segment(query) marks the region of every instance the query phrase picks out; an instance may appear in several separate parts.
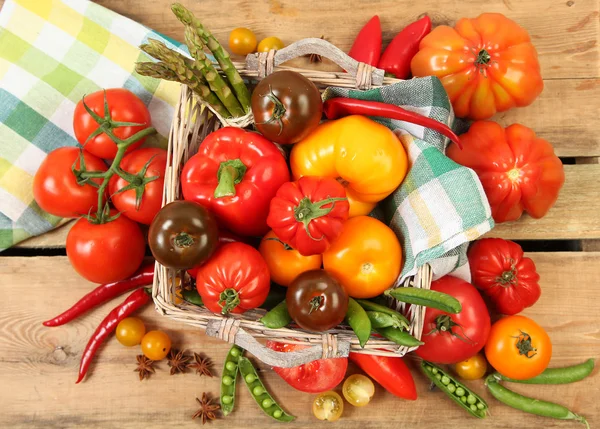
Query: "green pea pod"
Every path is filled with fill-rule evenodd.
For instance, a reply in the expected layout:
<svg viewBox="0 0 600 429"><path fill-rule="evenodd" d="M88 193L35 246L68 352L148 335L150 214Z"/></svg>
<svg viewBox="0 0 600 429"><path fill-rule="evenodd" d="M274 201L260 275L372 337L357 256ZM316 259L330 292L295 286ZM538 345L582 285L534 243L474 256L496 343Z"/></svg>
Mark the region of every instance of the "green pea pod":
<svg viewBox="0 0 600 429"><path fill-rule="evenodd" d="M386 314L394 318L400 326L401 326L405 329L408 329L410 325L408 320L405 316L398 312L386 306L367 300L360 299L356 299L356 302L367 311L373 311L381 313Z"/></svg>
<svg viewBox="0 0 600 429"><path fill-rule="evenodd" d="M229 351L226 357L221 379L220 402L223 415L225 416L233 411L235 402L236 382L239 364L239 360L242 356L244 350L235 344Z"/></svg>
<svg viewBox="0 0 600 429"><path fill-rule="evenodd" d="M346 320L358 338L361 348L365 348L364 347L370 337L371 331L371 322L366 312L353 298L349 298L348 307L346 315Z"/></svg>
<svg viewBox="0 0 600 429"><path fill-rule="evenodd" d="M284 300L269 311L261 318L258 320L265 326L272 329L277 329L282 328L288 325L292 320L288 312L287 308L287 304L285 300Z"/></svg>
<svg viewBox="0 0 600 429"><path fill-rule="evenodd" d="M486 378L485 383L490 393L498 400L506 405L524 412L540 416L564 420L573 420L585 424L589 429L589 425L584 417L574 413L567 408L561 405L524 396L510 390L501 385L496 377L492 374Z"/></svg>
<svg viewBox="0 0 600 429"><path fill-rule="evenodd" d="M594 368L594 359L588 359L588 360L580 364L562 368L549 368L545 370L538 376L524 380L517 380L506 377L499 374L494 374L495 378L506 381L524 384L566 384L576 382L582 380L591 374Z"/></svg>
<svg viewBox="0 0 600 429"><path fill-rule="evenodd" d="M278 421L283 422L290 422L295 419L295 417L286 413L275 401L267 391L264 385L260 379L256 370L248 358L242 357L239 360L239 368L242 376L251 395L264 413Z"/></svg>
<svg viewBox="0 0 600 429"><path fill-rule="evenodd" d="M196 288L190 290L182 289L181 294L183 299L187 302L198 306L202 306L204 305L202 299L197 290Z"/></svg>
<svg viewBox="0 0 600 429"><path fill-rule="evenodd" d="M435 291L424 289L409 287L399 287L399 288L387 290L385 293L400 301L412 304L438 309L445 312L453 314L461 313L462 307L459 301L455 298L447 294Z"/></svg>
<svg viewBox="0 0 600 429"><path fill-rule="evenodd" d="M397 344L408 347L415 347L424 344L413 336L407 332L403 330L391 327L376 329L378 333L389 340L394 342Z"/></svg>
<svg viewBox="0 0 600 429"><path fill-rule="evenodd" d="M488 406L486 402L478 395L437 366L429 362L423 360L421 363L421 368L424 374L442 391L461 407L475 417L480 418L484 418L487 416Z"/></svg>
<svg viewBox="0 0 600 429"><path fill-rule="evenodd" d="M375 311L367 311L367 314L370 320L373 329L378 329L392 327L398 329L405 329L405 326L392 316L388 314Z"/></svg>

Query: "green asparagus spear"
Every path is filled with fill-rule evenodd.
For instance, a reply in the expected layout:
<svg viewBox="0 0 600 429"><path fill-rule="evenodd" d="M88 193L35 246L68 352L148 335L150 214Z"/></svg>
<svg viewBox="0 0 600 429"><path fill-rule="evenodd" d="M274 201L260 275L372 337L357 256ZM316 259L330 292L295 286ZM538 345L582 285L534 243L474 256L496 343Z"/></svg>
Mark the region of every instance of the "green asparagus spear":
<svg viewBox="0 0 600 429"><path fill-rule="evenodd" d="M191 28L195 31L190 35L193 39L193 43L197 46L201 44L206 46L212 53L226 76L236 96L245 112L250 112L250 93L243 80L231 60L229 54L222 46L210 31L204 27L200 21L187 9L179 3L174 3L171 8L173 12L182 23Z"/></svg>

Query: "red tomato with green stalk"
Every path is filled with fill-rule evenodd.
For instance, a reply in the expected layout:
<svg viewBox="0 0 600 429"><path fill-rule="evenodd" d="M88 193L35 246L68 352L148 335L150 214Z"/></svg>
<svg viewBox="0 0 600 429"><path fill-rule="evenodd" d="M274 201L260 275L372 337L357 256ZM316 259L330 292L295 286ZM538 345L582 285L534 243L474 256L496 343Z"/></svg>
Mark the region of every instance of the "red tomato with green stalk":
<svg viewBox="0 0 600 429"><path fill-rule="evenodd" d="M330 359L320 359L305 364L290 368L286 368L274 367L273 370L287 383L292 387L300 391L308 393L319 393L331 390L341 383L345 376L348 365L348 358L332 358ZM289 344L273 341L267 341L266 345L271 349L280 352L290 352L297 351L308 348L308 346L293 344Z"/></svg>
<svg viewBox="0 0 600 429"><path fill-rule="evenodd" d="M302 255L307 256L321 254L328 249L330 245L342 232L342 225L349 217L349 205L344 187L335 179L326 177L304 176L294 182L289 182L282 185L275 196L271 201L267 222L279 239L288 244Z"/></svg>
<svg viewBox="0 0 600 429"><path fill-rule="evenodd" d="M522 248L515 242L497 238L487 238L476 241L469 250L468 254L473 284L489 296L494 303L496 308L501 314L514 315L535 304L541 295L541 289L538 283L540 278L533 260L524 256Z"/></svg>
<svg viewBox="0 0 600 429"><path fill-rule="evenodd" d="M213 312L222 314L235 313L239 314L262 305L266 299L270 289L270 280L268 266L258 251L245 243L234 242L219 247L213 256L203 265L199 268L196 274L197 289L207 309Z"/></svg>
<svg viewBox="0 0 600 429"><path fill-rule="evenodd" d="M89 152L101 158L108 159L114 158L117 153L117 146L111 137L111 134L118 139L126 141L140 131L150 129L151 119L148 109L141 99L129 90L121 88L113 88L98 91L84 97L75 107L73 122L73 128L77 140ZM127 148L127 153L140 146L145 140L146 135L140 135L135 143Z"/></svg>
<svg viewBox="0 0 600 429"><path fill-rule="evenodd" d="M473 356L483 348L489 335L491 323L489 313L486 306L477 289L472 285L460 279L450 276L446 276L431 283L431 290L448 294L454 297L461 303L462 309L458 314L450 314L434 308L426 308L422 338L423 344L414 352L421 358L434 363L451 364L459 362Z"/></svg>
<svg viewBox="0 0 600 429"><path fill-rule="evenodd" d="M269 231L266 220L270 202L281 185L289 180L289 171L284 157L274 144L258 134L238 128L226 127L212 133L203 141L197 154L190 158L184 167L181 177L183 195L186 200L194 201L205 206L215 215L222 226L237 234L248 236L262 236Z"/></svg>

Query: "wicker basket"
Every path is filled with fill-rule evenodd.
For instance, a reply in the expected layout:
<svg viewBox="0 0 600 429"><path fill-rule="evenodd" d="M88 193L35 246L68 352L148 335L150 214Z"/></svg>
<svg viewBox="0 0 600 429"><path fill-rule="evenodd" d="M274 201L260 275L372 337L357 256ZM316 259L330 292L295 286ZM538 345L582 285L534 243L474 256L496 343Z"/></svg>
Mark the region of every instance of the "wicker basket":
<svg viewBox="0 0 600 429"><path fill-rule="evenodd" d="M372 337L362 349L357 338L349 327L341 325L325 333L315 333L296 328L268 329L257 320L264 315L265 310L252 310L240 315L227 315L215 314L206 309L178 300L175 293L176 277L183 274L163 266L156 262L153 298L158 311L170 318L202 328L207 334L238 345L250 352L266 364L281 367L291 367L318 359L347 356L350 351L385 356L401 356L415 349L405 347L379 337ZM259 80L274 71L284 69L300 72L322 89L328 86L336 86L362 89L394 83L399 80L384 77L383 71L355 61L333 45L321 39L304 39L278 51L249 55L244 63L235 63L241 75L251 80ZM181 169L187 160L196 153L199 145L208 134L224 125L246 126L252 123L251 115L233 120L224 119L204 106L186 86L182 86L180 100L177 106L170 133L163 205L181 198L180 177ZM331 60L348 72L324 72L279 66L284 62L306 54L318 54ZM424 308L419 306L390 301L390 306L406 314L410 322L409 332L417 338L421 338L423 328ZM286 353L275 352L267 348L256 339L273 339L288 343L313 346L296 352ZM430 288L432 276L429 265L420 268L415 276L398 285L405 287Z"/></svg>

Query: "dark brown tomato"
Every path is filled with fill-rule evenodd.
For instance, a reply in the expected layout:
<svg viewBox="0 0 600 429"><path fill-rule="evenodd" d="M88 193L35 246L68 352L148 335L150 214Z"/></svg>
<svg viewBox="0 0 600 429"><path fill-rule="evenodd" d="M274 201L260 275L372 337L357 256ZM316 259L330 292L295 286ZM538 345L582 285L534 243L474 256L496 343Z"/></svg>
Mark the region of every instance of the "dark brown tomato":
<svg viewBox="0 0 600 429"><path fill-rule="evenodd" d="M282 144L291 144L296 143L308 136L321 120L323 109L323 104L319 90L309 79L298 73L286 70L273 73L262 80L256 87L252 95L251 104L257 130L271 141Z"/></svg>
<svg viewBox="0 0 600 429"><path fill-rule="evenodd" d="M207 260L216 249L218 241L218 229L216 221L210 212L199 204L189 201L175 201L163 207L156 215L150 226L148 239L150 248L155 259L164 266L175 269L188 269Z"/></svg>
<svg viewBox="0 0 600 429"><path fill-rule="evenodd" d="M347 311L349 297L338 281L324 270L320 269L303 272L297 277L288 288L286 295L286 299L288 311L293 320L304 329L319 332L328 330L338 325L343 321Z"/></svg>

